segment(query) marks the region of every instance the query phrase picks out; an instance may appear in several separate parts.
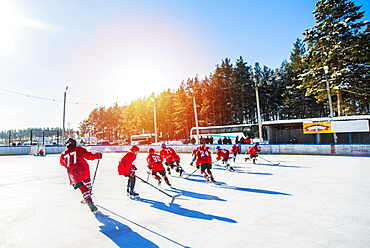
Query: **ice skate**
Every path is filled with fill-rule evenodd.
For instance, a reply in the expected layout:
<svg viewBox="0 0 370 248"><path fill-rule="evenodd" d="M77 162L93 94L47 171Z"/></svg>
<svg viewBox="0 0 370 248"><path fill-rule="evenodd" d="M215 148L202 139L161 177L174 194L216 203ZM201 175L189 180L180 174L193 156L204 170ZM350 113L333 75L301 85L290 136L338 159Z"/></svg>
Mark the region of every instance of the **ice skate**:
<svg viewBox="0 0 370 248"><path fill-rule="evenodd" d="M130 196L139 196L139 194L133 190L132 189L129 193Z"/></svg>
<svg viewBox="0 0 370 248"><path fill-rule="evenodd" d="M206 180L207 185L210 181L210 177L207 175L205 178Z"/></svg>
<svg viewBox="0 0 370 248"><path fill-rule="evenodd" d="M139 194L133 190L129 190L131 191L128 193L129 198L131 199L135 199L139 198Z"/></svg>
<svg viewBox="0 0 370 248"><path fill-rule="evenodd" d="M87 202L87 203L91 211L92 212L96 212L98 209L94 204L92 201L91 201Z"/></svg>
<svg viewBox="0 0 370 248"><path fill-rule="evenodd" d="M210 177L211 182L216 184L218 182L214 180L216 179L214 179L213 176Z"/></svg>

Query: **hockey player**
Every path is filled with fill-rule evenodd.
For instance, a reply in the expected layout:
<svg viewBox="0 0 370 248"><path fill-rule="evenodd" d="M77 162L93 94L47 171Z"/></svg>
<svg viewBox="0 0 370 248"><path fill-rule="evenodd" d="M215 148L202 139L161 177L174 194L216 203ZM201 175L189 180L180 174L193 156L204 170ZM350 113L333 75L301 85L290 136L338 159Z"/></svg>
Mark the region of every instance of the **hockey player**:
<svg viewBox="0 0 370 248"><path fill-rule="evenodd" d="M193 158L190 164L192 166L194 165L192 164L196 161L197 157L197 152L199 149L199 147L195 147L197 148L193 149L192 154Z"/></svg>
<svg viewBox="0 0 370 248"><path fill-rule="evenodd" d="M40 149L40 150L37 155L38 156L45 156L45 154L43 150L44 149Z"/></svg>
<svg viewBox="0 0 370 248"><path fill-rule="evenodd" d="M233 154L233 161L235 164L235 162L237 155L240 151L240 146L238 144L234 144L231 149L231 153Z"/></svg>
<svg viewBox="0 0 370 248"><path fill-rule="evenodd" d="M217 161L222 160L222 164L224 164L226 169L231 170L229 171L234 171L234 168L230 166L228 162L230 157L229 156L230 153L229 150L225 149L223 149L219 146L217 146L216 149L217 150L216 152L217 158L215 159L219 160Z"/></svg>
<svg viewBox="0 0 370 248"><path fill-rule="evenodd" d="M175 170L175 171L179 173L179 174L181 177L184 172L184 171L180 165L180 158L173 148L169 147L167 147L165 143L162 143L161 146L160 156L161 156L167 166L167 171L170 176L171 174L170 168Z"/></svg>
<svg viewBox="0 0 370 248"><path fill-rule="evenodd" d="M65 167L66 167L70 183L75 189L80 189L83 196L84 200L88 205L91 211L93 212L97 211L97 207L95 206L91 197L92 186L90 176L90 172L89 165L86 160L102 159L102 153L91 153L81 146L77 146L76 140L72 138L69 138L66 144L67 148L60 156L60 164Z"/></svg>
<svg viewBox="0 0 370 248"><path fill-rule="evenodd" d="M205 177L207 184L210 180L211 181L214 183L216 183L216 181L215 181L211 171L212 167L212 161L211 154L206 146L204 144L200 146L196 153L197 160L196 161L196 165L198 169L200 168L201 170L201 174Z"/></svg>
<svg viewBox="0 0 370 248"><path fill-rule="evenodd" d="M252 161L254 165L256 163L256 159L258 156L257 152L260 152L261 148L259 147L259 143L255 143L254 146L250 147L249 151L248 149L248 155L249 153L250 157L245 159L246 163L248 160L248 159Z"/></svg>
<svg viewBox="0 0 370 248"><path fill-rule="evenodd" d="M158 181L158 184L160 187L161 183L161 177L156 174L159 173L162 177L168 186L171 187L171 185L166 174L166 173L165 169L163 165L163 161L160 155L156 154L154 148L149 148L148 153L149 151L149 154L147 158L148 166L149 169L153 177Z"/></svg>
<svg viewBox="0 0 370 248"><path fill-rule="evenodd" d="M122 158L119 163L118 168L118 174L124 176L128 178L127 189L127 195L134 198L139 196L139 194L133 189L135 189L136 177L135 170L136 172L137 168L133 163L135 160L140 150L138 146L135 145L131 147L129 152L124 156Z"/></svg>

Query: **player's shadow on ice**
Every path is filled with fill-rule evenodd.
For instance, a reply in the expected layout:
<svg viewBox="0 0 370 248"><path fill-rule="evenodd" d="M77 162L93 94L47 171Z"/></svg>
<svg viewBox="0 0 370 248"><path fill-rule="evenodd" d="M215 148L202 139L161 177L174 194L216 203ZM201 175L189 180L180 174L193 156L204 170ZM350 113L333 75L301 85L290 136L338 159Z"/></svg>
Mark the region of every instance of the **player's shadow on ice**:
<svg viewBox="0 0 370 248"><path fill-rule="evenodd" d="M201 175L193 175L190 177L184 179L195 182L206 183L206 179Z"/></svg>
<svg viewBox="0 0 370 248"><path fill-rule="evenodd" d="M183 197L184 196L189 197L197 199L206 200L212 200L223 201L227 201L223 199L222 199L217 196L207 194L199 193L194 192L181 189L179 189L181 192ZM176 189L175 187L174 189Z"/></svg>
<svg viewBox="0 0 370 248"><path fill-rule="evenodd" d="M275 191L260 189L247 188L234 186L229 185L225 183L219 183L219 185L218 186L223 188L235 190L254 193L266 194L275 195L279 195L292 196L291 194Z"/></svg>
<svg viewBox="0 0 370 248"><path fill-rule="evenodd" d="M108 215L105 215L99 211L98 211L95 216L98 221L103 224L100 228L100 232L104 234L120 247L160 247L155 244L149 240L143 237L137 233L132 231L131 228L116 220L112 218ZM175 245L180 247L189 248L188 246L185 246L165 236L137 223L102 206L96 205L100 208L132 224L167 240Z"/></svg>
<svg viewBox="0 0 370 248"><path fill-rule="evenodd" d="M95 215L96 219L103 225L100 226L100 231L109 238L116 244L120 247L158 247L158 246L142 236L135 232L129 227L114 219L98 211Z"/></svg>
<svg viewBox="0 0 370 248"><path fill-rule="evenodd" d="M171 203L168 205L162 202L147 199L141 198L140 197L140 202L151 204L151 207L155 208L159 210L168 212L186 217L198 219L211 220L217 220L232 223L238 223L235 220L228 218L204 213L194 210L187 209L182 207L179 204Z"/></svg>
<svg viewBox="0 0 370 248"><path fill-rule="evenodd" d="M305 167L299 166L294 166L279 164L276 163L276 164L265 162L261 162L263 163L258 163L255 165L260 166L273 166L278 167L293 168L303 168Z"/></svg>
<svg viewBox="0 0 370 248"><path fill-rule="evenodd" d="M239 168L241 168L240 166L236 166L231 164L230 166L234 168L234 171L230 171L227 169L226 169L224 165L214 164L212 166L212 170L216 170L225 171L231 173L244 173L244 171Z"/></svg>
<svg viewBox="0 0 370 248"><path fill-rule="evenodd" d="M272 173L268 173L254 172L244 172L248 174L259 175L274 175Z"/></svg>

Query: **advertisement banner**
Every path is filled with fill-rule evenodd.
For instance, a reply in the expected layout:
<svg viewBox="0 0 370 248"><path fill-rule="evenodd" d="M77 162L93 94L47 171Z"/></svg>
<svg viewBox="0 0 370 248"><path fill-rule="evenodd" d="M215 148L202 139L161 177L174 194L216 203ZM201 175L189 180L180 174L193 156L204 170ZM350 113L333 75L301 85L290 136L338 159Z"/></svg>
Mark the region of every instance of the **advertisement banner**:
<svg viewBox="0 0 370 248"><path fill-rule="evenodd" d="M318 122L314 123L303 123L303 133L306 134L324 133L332 133L332 129L331 122Z"/></svg>

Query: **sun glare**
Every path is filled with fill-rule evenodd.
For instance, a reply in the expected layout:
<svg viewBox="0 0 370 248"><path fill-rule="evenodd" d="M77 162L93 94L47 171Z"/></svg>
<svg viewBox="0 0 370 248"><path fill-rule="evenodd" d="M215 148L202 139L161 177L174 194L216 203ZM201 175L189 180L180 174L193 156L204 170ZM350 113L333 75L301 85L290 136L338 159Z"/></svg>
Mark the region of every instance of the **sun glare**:
<svg viewBox="0 0 370 248"><path fill-rule="evenodd" d="M17 29L19 28L19 24L17 22L18 17L17 15L10 4L9 1L0 1L0 32L1 36L0 43L0 55L5 55L11 52L12 51L16 35Z"/></svg>
<svg viewBox="0 0 370 248"><path fill-rule="evenodd" d="M0 55L5 55L11 53L13 50L17 35L18 30L23 26L25 26L39 29L52 30L57 30L57 28L47 24L19 15L13 8L9 1L5 0L0 0L0 32L1 36L0 43Z"/></svg>

